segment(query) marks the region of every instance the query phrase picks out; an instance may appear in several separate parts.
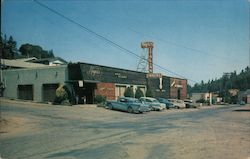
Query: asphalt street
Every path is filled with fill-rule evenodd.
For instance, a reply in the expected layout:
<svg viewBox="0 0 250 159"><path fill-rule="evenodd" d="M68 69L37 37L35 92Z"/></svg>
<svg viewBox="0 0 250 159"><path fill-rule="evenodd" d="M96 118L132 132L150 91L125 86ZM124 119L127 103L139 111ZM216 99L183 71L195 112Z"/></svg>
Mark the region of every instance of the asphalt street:
<svg viewBox="0 0 250 159"><path fill-rule="evenodd" d="M162 112L152 112L141 114L132 114L100 108L93 106L58 106L21 102L1 101L1 114L0 153L2 158L10 159L21 158L72 158L97 159L142 158L150 159L159 158L163 159L168 158L231 158L248 159L250 156L250 106L244 106L235 105L225 106L215 106L198 109L172 110L166 110Z"/></svg>

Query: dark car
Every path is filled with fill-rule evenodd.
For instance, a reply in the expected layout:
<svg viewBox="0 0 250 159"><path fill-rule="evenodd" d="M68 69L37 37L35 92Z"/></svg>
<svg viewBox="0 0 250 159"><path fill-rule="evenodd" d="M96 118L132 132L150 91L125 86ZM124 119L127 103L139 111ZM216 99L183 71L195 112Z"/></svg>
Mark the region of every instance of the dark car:
<svg viewBox="0 0 250 159"><path fill-rule="evenodd" d="M164 103L166 105L166 109L174 108L173 102L172 104L169 100L168 100L164 98L157 98L157 99L160 103Z"/></svg>

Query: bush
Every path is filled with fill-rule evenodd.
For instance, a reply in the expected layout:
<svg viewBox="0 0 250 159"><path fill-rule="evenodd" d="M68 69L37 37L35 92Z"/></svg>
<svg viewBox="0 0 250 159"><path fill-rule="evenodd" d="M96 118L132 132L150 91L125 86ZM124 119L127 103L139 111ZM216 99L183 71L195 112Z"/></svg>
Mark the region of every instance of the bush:
<svg viewBox="0 0 250 159"><path fill-rule="evenodd" d="M62 101L68 100L68 95L65 89L64 90L64 85L60 85L56 90L56 96L54 100L54 104L62 104L66 103Z"/></svg>
<svg viewBox="0 0 250 159"><path fill-rule="evenodd" d="M127 97L134 97L133 87L132 89L132 87L128 87L128 89L127 87L124 93L124 96Z"/></svg>
<svg viewBox="0 0 250 159"><path fill-rule="evenodd" d="M144 97L144 95L141 89L139 87L136 91L135 96L135 98L139 99L140 97Z"/></svg>
<svg viewBox="0 0 250 159"><path fill-rule="evenodd" d="M106 96L100 95L96 95L95 98L95 103L100 104L101 103L105 103L106 101Z"/></svg>
<svg viewBox="0 0 250 159"><path fill-rule="evenodd" d="M146 97L153 97L153 93L150 87L148 87L146 93Z"/></svg>

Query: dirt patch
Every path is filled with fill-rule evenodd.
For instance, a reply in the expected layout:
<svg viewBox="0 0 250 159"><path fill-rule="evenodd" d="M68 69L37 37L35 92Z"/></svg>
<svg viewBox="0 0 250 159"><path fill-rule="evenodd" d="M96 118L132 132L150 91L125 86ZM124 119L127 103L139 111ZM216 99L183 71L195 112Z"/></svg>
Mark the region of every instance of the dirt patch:
<svg viewBox="0 0 250 159"><path fill-rule="evenodd" d="M0 124L0 131L1 137L11 137L24 134L27 134L28 131L32 129L33 133L36 127L28 118L15 116L16 117L10 116L12 117L6 117L1 119Z"/></svg>

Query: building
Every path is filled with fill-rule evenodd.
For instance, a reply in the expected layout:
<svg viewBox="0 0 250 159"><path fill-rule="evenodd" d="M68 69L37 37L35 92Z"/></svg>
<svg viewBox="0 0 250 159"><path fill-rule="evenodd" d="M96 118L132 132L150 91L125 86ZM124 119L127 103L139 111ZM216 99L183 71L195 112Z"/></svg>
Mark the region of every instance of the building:
<svg viewBox="0 0 250 159"><path fill-rule="evenodd" d="M171 77L170 80L170 98L177 99L186 99L187 97L187 80L185 79L175 78Z"/></svg>
<svg viewBox="0 0 250 159"><path fill-rule="evenodd" d="M72 64L57 66L38 67L21 69L13 69L3 70L1 78L4 88L3 96L8 98L30 100L41 102L53 101L56 88L61 84L67 85L71 94L81 104L85 98L87 103L94 103L94 99L96 95L101 95L106 96L108 100L114 100L123 95L127 87L132 87L135 93L136 89L141 89L145 96L147 89L151 89L154 97L173 98L185 99L187 95L187 80L165 76L161 74L151 73L147 74L147 73L123 69L98 65L83 63L75 63ZM170 86L171 81L172 85Z"/></svg>
<svg viewBox="0 0 250 159"><path fill-rule="evenodd" d="M15 69L22 68L35 68L42 67L46 67L48 66L43 64L37 63L33 63L28 61L31 60L35 60L34 58L30 58L26 59L27 58L23 59L1 59L0 63L1 67L1 69L13 69L17 68Z"/></svg>
<svg viewBox="0 0 250 159"><path fill-rule="evenodd" d="M30 58L11 59L1 59L0 64L2 69L6 69L21 68L34 68L43 67L52 66L67 65L67 62L61 58L57 57L49 58L38 59L35 57L32 57Z"/></svg>
<svg viewBox="0 0 250 159"><path fill-rule="evenodd" d="M240 101L244 101L244 102L249 104L250 102L250 89L245 90L247 91L240 91L238 94L238 100Z"/></svg>
<svg viewBox="0 0 250 159"><path fill-rule="evenodd" d="M40 102L46 102L50 101L51 103L54 99L55 95L55 90L58 88L59 84L65 84L68 79L67 72L67 66L65 65L66 66L46 67L33 68L17 69L13 69L3 70L2 73L1 80L3 84L3 96L6 97L14 99L30 100Z"/></svg>
<svg viewBox="0 0 250 159"><path fill-rule="evenodd" d="M78 63L76 64L69 64L69 82L73 85L75 92L80 98L85 96L87 100L87 103L93 103L94 97L96 95L102 95L106 96L110 100L114 100L121 96L123 96L126 88L131 86L135 92L137 88L138 89L142 89L144 96L149 86L152 91L154 97L160 97L169 98L169 84L170 78L159 74L148 74L141 72L110 67L90 64L86 63Z"/></svg>

